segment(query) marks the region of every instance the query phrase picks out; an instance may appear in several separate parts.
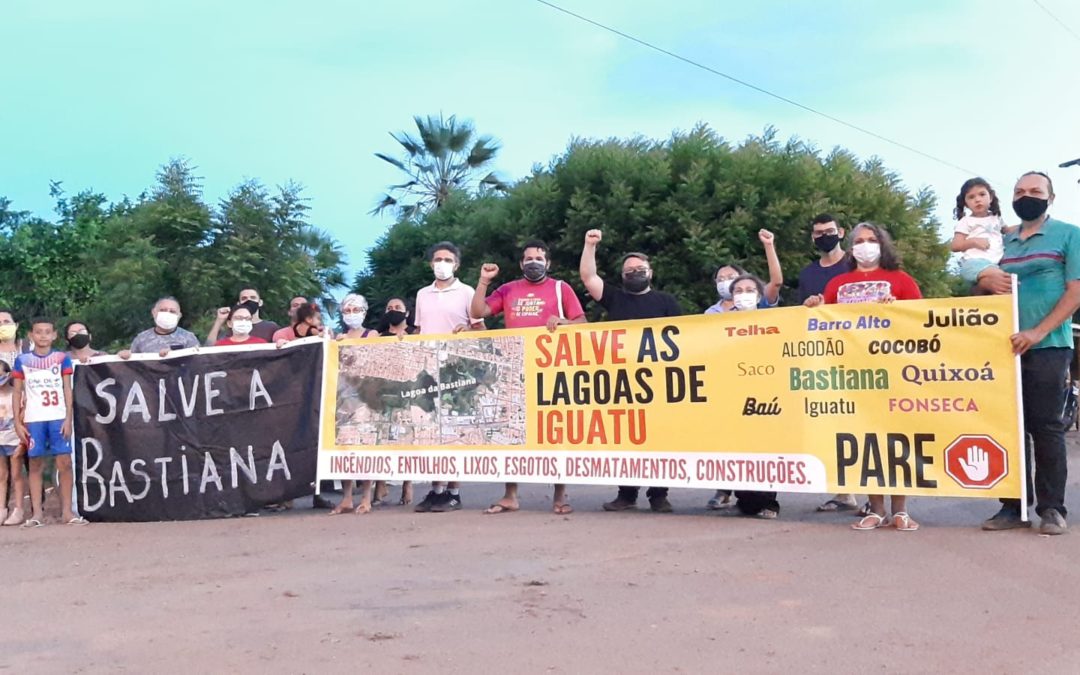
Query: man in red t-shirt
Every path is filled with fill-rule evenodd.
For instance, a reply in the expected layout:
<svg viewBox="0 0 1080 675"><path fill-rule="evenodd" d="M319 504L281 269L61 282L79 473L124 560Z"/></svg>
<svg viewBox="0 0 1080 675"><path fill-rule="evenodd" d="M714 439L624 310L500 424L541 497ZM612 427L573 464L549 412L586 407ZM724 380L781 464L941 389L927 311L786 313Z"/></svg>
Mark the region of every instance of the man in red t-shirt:
<svg viewBox="0 0 1080 675"><path fill-rule="evenodd" d="M520 265L524 278L500 285L489 297L485 297L488 287L498 274L500 268L494 263L483 263L477 286L469 309L472 316L481 319L503 313L507 329L545 327L552 332L560 325L587 322L580 301L571 286L565 282L550 278L547 273L550 267L547 244L538 240L531 240L524 245ZM484 511L493 514L517 511L519 507L517 483L506 483L504 497ZM553 498L554 512L560 514L572 513L572 508L565 498L565 485L556 483Z"/></svg>

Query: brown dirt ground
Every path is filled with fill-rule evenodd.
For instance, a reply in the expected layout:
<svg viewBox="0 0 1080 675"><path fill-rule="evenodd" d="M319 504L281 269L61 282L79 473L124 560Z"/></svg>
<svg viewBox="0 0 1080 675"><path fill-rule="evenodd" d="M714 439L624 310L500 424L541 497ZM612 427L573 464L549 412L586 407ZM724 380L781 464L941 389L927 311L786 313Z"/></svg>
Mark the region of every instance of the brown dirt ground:
<svg viewBox="0 0 1080 675"><path fill-rule="evenodd" d="M977 524L996 510L996 503L982 500L915 499L910 509L925 527L917 533L849 531L850 516L814 514L815 495L782 496L782 519L769 522L705 513L706 490L673 490L674 515L600 512L612 489L570 488L578 512L565 518L549 513L550 493L545 486L523 486L523 512L489 517L478 511L499 495L499 486L472 483L464 488L466 511L449 514L419 514L393 506L367 516L332 516L305 508L261 518L179 523L66 526L0 530L0 564L5 571L0 668L14 672L375 672L659 672L931 672L992 673L1080 671L1080 646L1075 639L1080 611L1080 531L1054 539L1026 531L982 533ZM1070 481L1070 505L1080 514L1080 485ZM1080 475L1080 451L1071 437L1072 475Z"/></svg>

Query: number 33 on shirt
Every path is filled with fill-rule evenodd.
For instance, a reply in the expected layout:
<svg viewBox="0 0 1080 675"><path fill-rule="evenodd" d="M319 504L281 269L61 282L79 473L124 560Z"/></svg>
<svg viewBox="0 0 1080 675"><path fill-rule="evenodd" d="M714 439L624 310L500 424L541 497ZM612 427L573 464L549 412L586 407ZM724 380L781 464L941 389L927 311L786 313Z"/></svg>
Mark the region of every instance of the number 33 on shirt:
<svg viewBox="0 0 1080 675"><path fill-rule="evenodd" d="M24 423L63 420L66 416L66 406L63 377L72 374L73 369L71 359L63 352L55 350L44 356L33 353L22 354L16 359L12 376L25 382L25 406Z"/></svg>

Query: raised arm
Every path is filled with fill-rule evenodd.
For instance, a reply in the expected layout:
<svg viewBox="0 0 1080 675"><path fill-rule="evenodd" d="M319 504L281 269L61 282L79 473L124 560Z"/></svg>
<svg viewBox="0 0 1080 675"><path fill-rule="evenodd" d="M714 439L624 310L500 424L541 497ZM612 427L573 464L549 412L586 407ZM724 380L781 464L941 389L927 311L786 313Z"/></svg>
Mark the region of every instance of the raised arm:
<svg viewBox="0 0 1080 675"><path fill-rule="evenodd" d="M769 278L765 290L766 299L770 305L774 305L778 302L780 290L783 284L783 277L781 265L775 249L774 234L768 230L762 228L759 232L759 238L764 247L768 266Z"/></svg>
<svg viewBox="0 0 1080 675"><path fill-rule="evenodd" d="M230 312L230 307L222 307L217 310L214 322L204 344L207 346L214 346L218 339L220 331L227 319Z"/></svg>
<svg viewBox="0 0 1080 675"><path fill-rule="evenodd" d="M493 280L497 277L499 270L498 265L493 263L484 263L481 268L479 279L470 304L470 317L474 319L481 319L492 316L493 312L485 300L488 289Z"/></svg>
<svg viewBox="0 0 1080 675"><path fill-rule="evenodd" d="M597 246L602 238L602 232L598 228L586 232L584 245L580 261L579 272L581 279L587 291L594 300L598 301L602 298L604 282L597 274L595 255Z"/></svg>

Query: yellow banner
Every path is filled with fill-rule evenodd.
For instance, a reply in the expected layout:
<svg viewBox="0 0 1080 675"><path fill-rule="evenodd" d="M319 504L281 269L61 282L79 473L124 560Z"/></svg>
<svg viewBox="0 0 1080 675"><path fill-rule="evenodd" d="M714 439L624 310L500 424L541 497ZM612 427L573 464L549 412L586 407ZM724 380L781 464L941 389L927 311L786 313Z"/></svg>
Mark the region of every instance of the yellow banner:
<svg viewBox="0 0 1080 675"><path fill-rule="evenodd" d="M548 482L732 488L804 492L845 492L1019 498L1023 481L1017 364L1008 339L1015 326L1010 295L876 304L797 307L640 321L564 326L552 333L539 329L330 342L326 359L319 478Z"/></svg>

